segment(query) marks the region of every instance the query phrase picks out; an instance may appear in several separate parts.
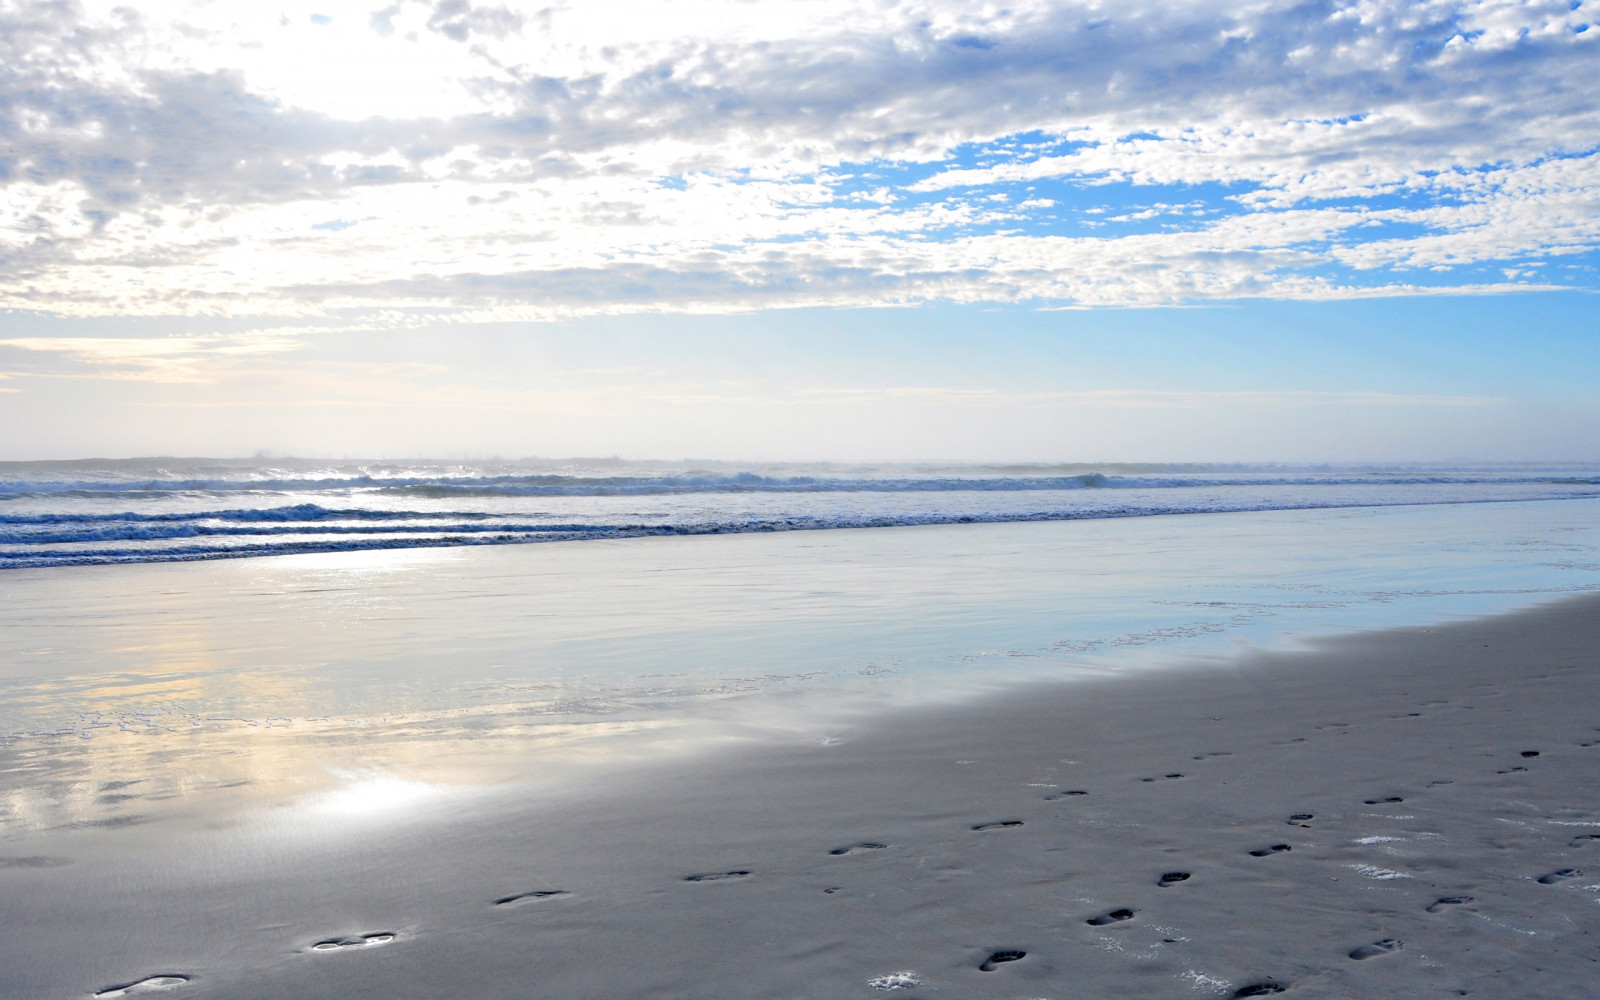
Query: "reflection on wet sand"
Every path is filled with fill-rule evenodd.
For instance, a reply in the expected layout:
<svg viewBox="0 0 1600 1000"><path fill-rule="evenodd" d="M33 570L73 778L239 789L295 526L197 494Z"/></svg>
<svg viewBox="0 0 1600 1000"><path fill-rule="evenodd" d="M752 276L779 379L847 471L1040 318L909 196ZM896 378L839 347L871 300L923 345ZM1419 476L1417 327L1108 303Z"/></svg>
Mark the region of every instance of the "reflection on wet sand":
<svg viewBox="0 0 1600 1000"><path fill-rule="evenodd" d="M206 813L219 823L241 808L273 807L332 794L374 778L411 785L472 786L558 782L589 764L665 755L713 739L710 725L687 718L576 719L545 715L528 706L500 705L453 712L449 717L398 714L375 719L339 718L246 720L146 715L140 724L89 722L78 730L10 742L0 803L0 837L58 829L131 826L178 813Z"/></svg>

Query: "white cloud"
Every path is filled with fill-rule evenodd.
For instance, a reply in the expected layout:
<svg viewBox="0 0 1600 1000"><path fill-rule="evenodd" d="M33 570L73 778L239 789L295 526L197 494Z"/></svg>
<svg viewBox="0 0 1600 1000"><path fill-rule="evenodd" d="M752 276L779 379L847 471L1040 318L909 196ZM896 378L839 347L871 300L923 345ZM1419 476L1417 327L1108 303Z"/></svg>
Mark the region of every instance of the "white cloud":
<svg viewBox="0 0 1600 1000"><path fill-rule="evenodd" d="M1600 95L1591 84L1599 37L1592 1L1379 0L1317 6L1273 0L1247 6L1020 2L1002 10L929 2L866 6L825 0L540 5L439 0L274 5L0 2L0 307L72 314L319 314L335 309L445 308L463 315L541 317L645 310L732 311L802 305L885 305L930 300L1122 305L1230 298L1371 295L1433 282L1524 287L1530 263L1600 245Z"/></svg>

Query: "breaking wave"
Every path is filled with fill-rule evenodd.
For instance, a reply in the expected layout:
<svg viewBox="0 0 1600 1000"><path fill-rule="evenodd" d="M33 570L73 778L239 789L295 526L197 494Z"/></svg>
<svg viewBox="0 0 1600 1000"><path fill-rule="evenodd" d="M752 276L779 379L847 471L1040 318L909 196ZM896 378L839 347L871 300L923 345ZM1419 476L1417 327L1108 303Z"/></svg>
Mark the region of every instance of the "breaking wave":
<svg viewBox="0 0 1600 1000"><path fill-rule="evenodd" d="M1600 495L1600 476L1594 468L1510 466L1462 468L1175 466L940 466L693 468L606 462L582 469L509 467L503 463L345 463L147 460L134 462L0 463L0 568L187 560L376 549L827 529L1086 519L1322 508L1570 499Z"/></svg>

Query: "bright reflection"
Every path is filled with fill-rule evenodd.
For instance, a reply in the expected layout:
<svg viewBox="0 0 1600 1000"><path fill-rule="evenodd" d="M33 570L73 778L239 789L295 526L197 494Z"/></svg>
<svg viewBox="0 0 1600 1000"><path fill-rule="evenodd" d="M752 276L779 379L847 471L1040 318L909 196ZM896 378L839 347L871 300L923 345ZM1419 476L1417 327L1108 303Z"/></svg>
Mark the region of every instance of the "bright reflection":
<svg viewBox="0 0 1600 1000"><path fill-rule="evenodd" d="M448 799L459 799L465 790L400 778L386 774L365 774L361 775L342 775L346 782L338 787L313 795L296 810L305 819L335 819L345 821L393 821L398 814L415 815Z"/></svg>

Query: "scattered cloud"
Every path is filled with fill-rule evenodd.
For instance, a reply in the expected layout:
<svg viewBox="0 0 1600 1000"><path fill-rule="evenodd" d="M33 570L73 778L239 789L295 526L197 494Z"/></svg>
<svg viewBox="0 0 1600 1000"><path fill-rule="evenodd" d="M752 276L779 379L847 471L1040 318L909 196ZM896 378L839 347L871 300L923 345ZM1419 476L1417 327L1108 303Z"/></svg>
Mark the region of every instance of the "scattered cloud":
<svg viewBox="0 0 1600 1000"><path fill-rule="evenodd" d="M773 308L993 301L1083 307L1595 285L1591 257L1600 245L1600 94L1591 84L1600 36L1594 0L1370 0L1197 6L1162 3L1018 2L1002 10L926 1L867 6L834 0L532 5L440 0L274 6L0 1L0 307L69 315L323 315L335 310L431 310L487 318L542 318L638 311L733 312ZM188 359L222 350L198 344L75 358L179 378Z"/></svg>

